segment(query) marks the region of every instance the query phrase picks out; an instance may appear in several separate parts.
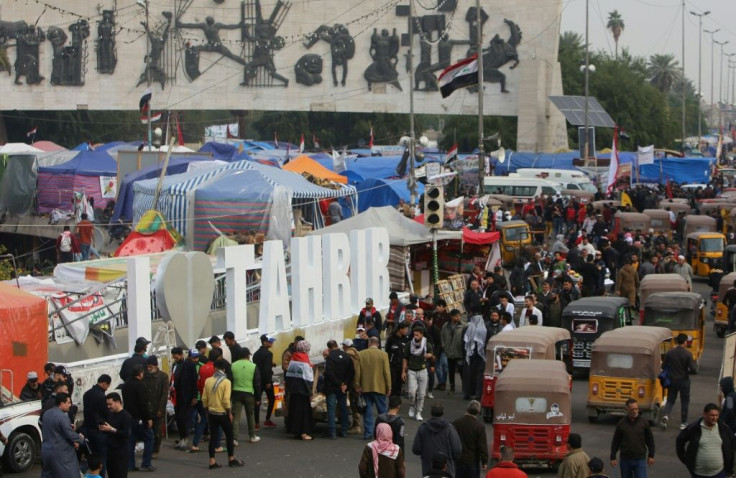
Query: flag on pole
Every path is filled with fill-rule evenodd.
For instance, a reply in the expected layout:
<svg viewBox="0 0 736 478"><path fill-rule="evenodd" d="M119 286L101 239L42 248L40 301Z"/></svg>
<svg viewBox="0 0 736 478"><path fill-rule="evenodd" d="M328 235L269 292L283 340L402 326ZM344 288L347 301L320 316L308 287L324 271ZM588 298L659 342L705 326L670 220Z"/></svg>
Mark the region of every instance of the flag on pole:
<svg viewBox="0 0 736 478"><path fill-rule="evenodd" d="M492 249L489 255L485 268L486 271L492 271L498 266L502 266L502 261L500 249L499 240L493 244Z"/></svg>
<svg viewBox="0 0 736 478"><path fill-rule="evenodd" d="M149 86L144 92L142 96L139 101L139 108L142 113L147 113L150 101L152 98L152 90Z"/></svg>
<svg viewBox="0 0 736 478"><path fill-rule="evenodd" d="M439 76L438 81L442 97L445 98L452 94L455 90L472 86L478 85L478 64L477 55L473 55L445 69Z"/></svg>
<svg viewBox="0 0 736 478"><path fill-rule="evenodd" d="M304 134L302 133L301 135L299 149L299 153L303 153L303 152L305 148L305 143Z"/></svg>
<svg viewBox="0 0 736 478"><path fill-rule="evenodd" d="M668 178L666 181L666 192L668 199L672 199L673 197L673 195L669 180Z"/></svg>
<svg viewBox="0 0 736 478"><path fill-rule="evenodd" d="M654 164L654 145L649 145L651 146L639 147L638 146L637 162L638 166L649 164Z"/></svg>
<svg viewBox="0 0 736 478"><path fill-rule="evenodd" d="M237 136L232 134L229 123L226 127L226 138L229 139L237 139Z"/></svg>
<svg viewBox="0 0 736 478"><path fill-rule="evenodd" d="M371 151L373 149L374 141L373 130L371 125L370 130L369 144L368 146Z"/></svg>
<svg viewBox="0 0 736 478"><path fill-rule="evenodd" d="M150 119L151 122L156 122L160 120L162 116L163 115L160 112L156 113L152 113ZM147 112L146 114L142 115L140 119L142 124L147 124L149 120L149 118Z"/></svg>
<svg viewBox="0 0 736 478"><path fill-rule="evenodd" d="M621 194L621 198L620 202L622 207L630 206L634 207L631 199L629 195L625 190Z"/></svg>
<svg viewBox="0 0 736 478"><path fill-rule="evenodd" d="M717 161L720 160L722 154L723 146L723 136L722 131L721 133L718 140L715 157Z"/></svg>
<svg viewBox="0 0 736 478"><path fill-rule="evenodd" d="M617 125L614 129L613 142L610 161L607 183L606 193L610 195L615 187L618 171L619 160L618 155L617 147L618 139L618 129Z"/></svg>
<svg viewBox="0 0 736 478"><path fill-rule="evenodd" d="M449 163L453 158L457 157L458 151L458 145L456 142L450 149L447 153L444 158L444 163Z"/></svg>
<svg viewBox="0 0 736 478"><path fill-rule="evenodd" d="M34 127L26 133L29 138L36 135L38 128L36 127Z"/></svg>
<svg viewBox="0 0 736 478"><path fill-rule="evenodd" d="M314 149L317 150L320 148L319 141L315 134L313 132L313 141Z"/></svg>
<svg viewBox="0 0 736 478"><path fill-rule="evenodd" d="M279 149L279 145L278 141L277 132L274 132L274 144L276 149Z"/></svg>
<svg viewBox="0 0 736 478"><path fill-rule="evenodd" d="M287 144L285 158L285 160L283 164L287 164L290 160L290 145L288 142Z"/></svg>

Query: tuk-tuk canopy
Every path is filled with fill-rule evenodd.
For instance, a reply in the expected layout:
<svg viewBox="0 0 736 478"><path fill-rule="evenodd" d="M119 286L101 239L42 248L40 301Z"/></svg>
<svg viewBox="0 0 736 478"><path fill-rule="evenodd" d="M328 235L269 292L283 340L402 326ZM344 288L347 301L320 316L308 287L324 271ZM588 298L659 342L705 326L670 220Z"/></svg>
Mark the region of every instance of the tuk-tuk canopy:
<svg viewBox="0 0 736 478"><path fill-rule="evenodd" d="M690 212L691 210L689 204L676 202L670 203L660 202L659 209L669 209L675 213L684 212Z"/></svg>
<svg viewBox="0 0 736 478"><path fill-rule="evenodd" d="M693 228L700 228L700 230L705 227L712 228L713 231L715 231L717 221L712 217L705 215L687 215L684 220L684 229L686 232L689 228L692 231L696 230Z"/></svg>
<svg viewBox="0 0 736 478"><path fill-rule="evenodd" d="M592 206L594 210L598 209L602 211L605 205L609 205L611 208L615 209L621 206L621 202L618 200L598 200L600 201L595 201L591 203Z"/></svg>
<svg viewBox="0 0 736 478"><path fill-rule="evenodd" d="M685 278L678 274L671 273L669 274L648 274L641 280L639 290L640 303L643 305L648 297L655 292L677 291L690 292L690 286Z"/></svg>
<svg viewBox="0 0 736 478"><path fill-rule="evenodd" d="M664 327L650 326L632 326L607 331L593 343L590 375L596 375L635 378L645 378L654 379L659 372L661 364L662 343L667 340L671 341L672 335L670 329Z"/></svg>
<svg viewBox="0 0 736 478"><path fill-rule="evenodd" d="M688 204L690 203L689 199L685 198L672 198L670 199L664 199L660 202L660 206L665 205L674 204L673 203Z"/></svg>
<svg viewBox="0 0 736 478"><path fill-rule="evenodd" d="M614 218L619 224L619 229L629 228L633 231L640 230L646 234L651 225L651 221L650 217L642 213L634 212L620 212L620 211L615 214Z"/></svg>
<svg viewBox="0 0 736 478"><path fill-rule="evenodd" d="M486 347L486 373L491 374L494 372L494 363L492 358L495 347L500 346L512 348L521 348L526 347L531 348L531 359L541 359L552 360L556 359L556 350L555 346L557 342L565 340L571 340L571 335L569 331L565 329L556 327L536 326L524 326L512 330L500 332L492 337L489 341Z"/></svg>
<svg viewBox="0 0 736 478"><path fill-rule="evenodd" d="M523 424L570 424L571 417L570 379L564 363L559 361L530 359L510 361L505 370L500 374L495 387L494 422L500 424L508 423Z"/></svg>
<svg viewBox="0 0 736 478"><path fill-rule="evenodd" d="M629 307L629 303L628 299L621 297L587 297L572 302L566 306L561 316L582 316L580 315L609 318L615 318L619 310L622 306Z"/></svg>
<svg viewBox="0 0 736 478"><path fill-rule="evenodd" d="M719 286L719 296L718 301L722 302L728 289L734 285L734 281L736 281L736 272L732 272L723 276L720 281ZM727 247L727 252L729 247L736 247L731 245Z"/></svg>
<svg viewBox="0 0 736 478"><path fill-rule="evenodd" d="M647 298L645 304L644 325L650 325L667 327L671 330L679 330L699 328L699 324L700 310L703 304L703 300L700 294L689 292L659 292L651 295Z"/></svg>
<svg viewBox="0 0 736 478"><path fill-rule="evenodd" d="M646 215L650 218L651 228L658 232L666 232L672 229L671 228L669 212L662 209L645 209L642 213Z"/></svg>

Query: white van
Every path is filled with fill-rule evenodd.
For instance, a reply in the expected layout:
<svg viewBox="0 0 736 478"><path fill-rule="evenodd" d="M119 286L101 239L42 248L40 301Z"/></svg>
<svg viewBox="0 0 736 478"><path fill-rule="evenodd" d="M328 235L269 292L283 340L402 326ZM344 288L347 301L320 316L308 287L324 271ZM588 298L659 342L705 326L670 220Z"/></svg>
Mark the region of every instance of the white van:
<svg viewBox="0 0 736 478"><path fill-rule="evenodd" d="M561 184L562 189L589 191L593 193L598 192L596 188L591 182L588 176L583 172L579 170L547 169L541 168L522 168L511 174L509 176L515 175L519 177L536 178L544 179L550 181Z"/></svg>
<svg viewBox="0 0 736 478"><path fill-rule="evenodd" d="M558 183L542 179L513 176L488 176L484 178L484 194L502 194L514 197L514 199L521 200L533 199L542 195L551 196L562 193L562 189Z"/></svg>

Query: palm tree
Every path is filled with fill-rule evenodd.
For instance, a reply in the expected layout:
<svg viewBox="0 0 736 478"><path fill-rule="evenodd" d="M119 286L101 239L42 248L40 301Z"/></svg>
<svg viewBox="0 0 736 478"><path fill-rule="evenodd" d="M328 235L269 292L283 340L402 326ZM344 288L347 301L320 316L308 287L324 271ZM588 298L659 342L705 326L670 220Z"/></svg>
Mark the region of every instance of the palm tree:
<svg viewBox="0 0 736 478"><path fill-rule="evenodd" d="M614 38L615 44L615 58L618 59L618 43L620 36L623 31L625 27L624 21L623 19L617 10L615 10L609 13L607 27L612 33Z"/></svg>
<svg viewBox="0 0 736 478"><path fill-rule="evenodd" d="M584 54L584 39L580 34L572 31L565 31L560 37L559 51L560 55L566 55L572 58L581 58Z"/></svg>
<svg viewBox="0 0 736 478"><path fill-rule="evenodd" d="M650 83L662 92L668 92L672 86L681 76L681 71L673 54L656 54L650 56L647 69Z"/></svg>

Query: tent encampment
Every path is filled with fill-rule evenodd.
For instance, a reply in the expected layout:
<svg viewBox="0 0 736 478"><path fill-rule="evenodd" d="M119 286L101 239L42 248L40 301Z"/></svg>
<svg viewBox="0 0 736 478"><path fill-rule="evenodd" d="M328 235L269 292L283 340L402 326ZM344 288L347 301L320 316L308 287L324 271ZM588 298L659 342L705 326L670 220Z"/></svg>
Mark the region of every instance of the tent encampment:
<svg viewBox="0 0 736 478"><path fill-rule="evenodd" d="M148 210L143 216L134 229L119 246L113 255L116 257L122 257L156 253L168 251L184 243L183 238L172 228L167 224L162 215L158 212L153 210Z"/></svg>
<svg viewBox="0 0 736 478"><path fill-rule="evenodd" d="M400 179L391 179L369 178L357 184L356 186L358 193L358 211L361 212L365 211L372 207L397 206L400 200L410 203L411 196L410 191L408 190L406 180ZM424 191L424 185L417 182L417 197L421 196Z"/></svg>
<svg viewBox="0 0 736 478"><path fill-rule="evenodd" d="M303 155L293 159L284 165L282 169L294 172L294 173L301 174L307 173L319 178L344 184L347 184L348 180L346 177L336 173L326 168L316 161L305 155Z"/></svg>
<svg viewBox="0 0 736 478"><path fill-rule="evenodd" d="M88 198L94 198L95 207L104 207L105 201L116 198L116 188L111 188L110 183L116 186L117 176L117 163L110 155L103 151L82 151L69 161L51 167L40 167L38 177L38 212L47 213L56 208L67 210L73 209L72 204L75 193L85 193Z"/></svg>

